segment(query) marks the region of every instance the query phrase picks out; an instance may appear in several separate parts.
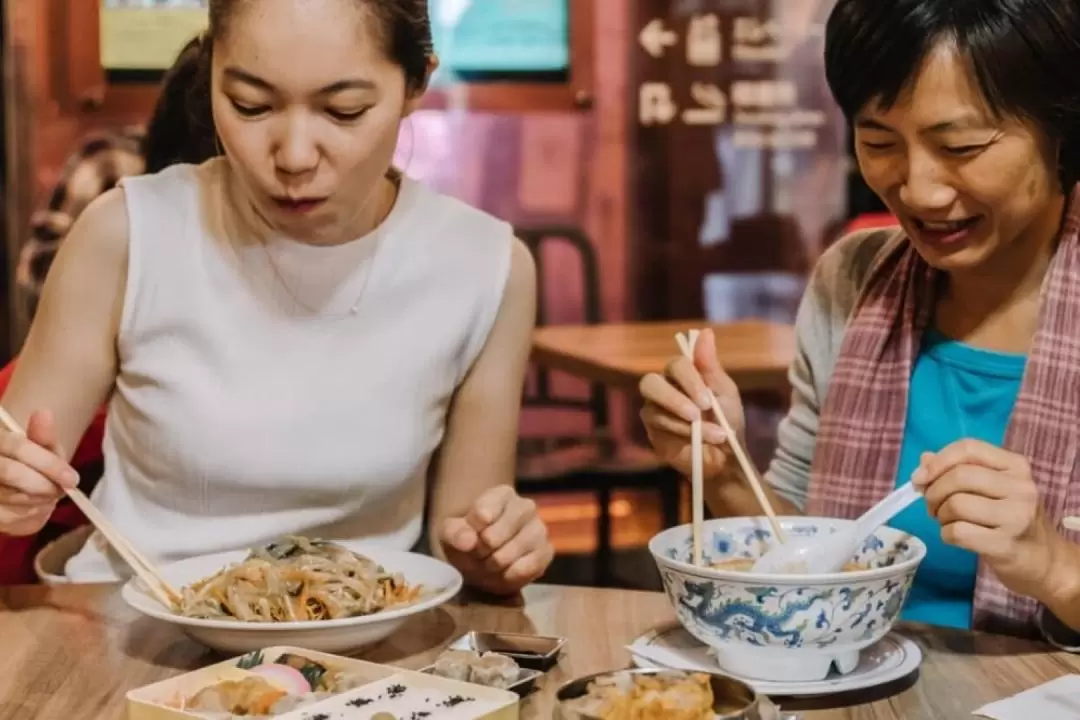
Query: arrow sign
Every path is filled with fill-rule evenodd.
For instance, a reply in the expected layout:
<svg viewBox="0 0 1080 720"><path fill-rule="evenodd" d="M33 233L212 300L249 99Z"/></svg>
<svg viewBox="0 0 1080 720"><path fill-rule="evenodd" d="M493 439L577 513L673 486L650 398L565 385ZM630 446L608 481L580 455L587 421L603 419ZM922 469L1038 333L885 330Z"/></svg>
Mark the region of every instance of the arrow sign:
<svg viewBox="0 0 1080 720"><path fill-rule="evenodd" d="M659 59L664 55L665 48L675 45L679 38L674 31L666 29L663 19L655 18L646 25L639 35L639 41L642 47L654 58Z"/></svg>

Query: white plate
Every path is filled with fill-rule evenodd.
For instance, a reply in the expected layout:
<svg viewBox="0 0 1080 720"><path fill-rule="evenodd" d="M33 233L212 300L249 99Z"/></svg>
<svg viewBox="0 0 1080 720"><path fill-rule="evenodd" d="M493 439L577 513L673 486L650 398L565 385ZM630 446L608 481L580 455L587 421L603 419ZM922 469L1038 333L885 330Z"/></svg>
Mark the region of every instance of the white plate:
<svg viewBox="0 0 1080 720"><path fill-rule="evenodd" d="M767 681L739 678L754 687L757 692L771 696L803 697L832 694L876 687L905 677L920 666L922 658L921 650L916 643L896 633L889 633L881 641L861 651L859 663L853 671L845 675L833 672L823 680L797 683ZM718 667L708 648L679 626L663 630L653 631L639 637L629 646L635 666L645 668L665 667L690 671L719 672ZM635 654L634 649L641 649L642 655Z"/></svg>
<svg viewBox="0 0 1080 720"><path fill-rule="evenodd" d="M238 654L273 646L285 645L338 654L351 652L383 640L400 627L409 617L437 607L453 598L461 589L464 579L455 568L435 558L415 553L374 548L363 542L339 541L340 545L369 557L391 572L402 574L408 583L424 585L427 592L421 601L405 606L365 616L330 620L270 623L251 623L232 620L216 620L182 617L171 612L145 591L141 582L134 578L123 586L122 597L134 609L150 617L173 624L198 642L218 651ZM168 582L178 589L213 574L225 566L245 560L249 553L242 550L192 558L162 566L160 572Z"/></svg>

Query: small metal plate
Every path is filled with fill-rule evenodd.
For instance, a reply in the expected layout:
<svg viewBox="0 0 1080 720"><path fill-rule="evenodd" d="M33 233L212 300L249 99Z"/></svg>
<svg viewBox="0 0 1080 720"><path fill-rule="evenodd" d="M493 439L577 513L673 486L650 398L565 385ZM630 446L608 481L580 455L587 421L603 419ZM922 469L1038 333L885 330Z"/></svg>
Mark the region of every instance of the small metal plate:
<svg viewBox="0 0 1080 720"><path fill-rule="evenodd" d="M525 634L486 632L471 631L452 643L448 648L454 650L472 650L480 653L493 652L509 656L515 660L520 667L536 670L547 671L557 663L559 655L567 640L561 637L553 637Z"/></svg>

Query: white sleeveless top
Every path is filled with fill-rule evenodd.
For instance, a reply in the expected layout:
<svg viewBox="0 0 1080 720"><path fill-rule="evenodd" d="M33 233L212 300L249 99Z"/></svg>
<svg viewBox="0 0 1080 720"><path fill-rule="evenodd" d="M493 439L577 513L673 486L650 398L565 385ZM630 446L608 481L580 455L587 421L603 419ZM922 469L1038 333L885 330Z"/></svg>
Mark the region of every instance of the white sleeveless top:
<svg viewBox="0 0 1080 720"><path fill-rule="evenodd" d="M123 181L130 222L129 270L118 340L119 373L109 405L104 443L105 472L91 499L127 538L156 563L254 546L287 532L331 539L362 539L403 550L420 538L428 463L442 439L449 401L485 343L501 303L509 272L513 233L510 225L405 178L389 216L369 236L337 247L317 247L281 239L267 245L220 230L226 160L216 159L197 167L184 165ZM73 582L111 581L131 576L126 566L97 535L65 566Z"/></svg>

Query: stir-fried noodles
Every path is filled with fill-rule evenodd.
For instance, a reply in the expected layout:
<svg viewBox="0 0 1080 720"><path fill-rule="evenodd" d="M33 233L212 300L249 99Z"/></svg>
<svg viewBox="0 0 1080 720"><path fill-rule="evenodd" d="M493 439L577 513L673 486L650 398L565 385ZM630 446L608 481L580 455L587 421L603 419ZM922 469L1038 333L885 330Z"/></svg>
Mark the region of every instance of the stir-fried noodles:
<svg viewBox="0 0 1080 720"><path fill-rule="evenodd" d="M226 568L183 589L180 614L187 617L211 619L232 619L248 622L316 621L366 615L417 600L421 587L408 585L401 575L389 573L372 560L331 542L289 536L262 548L254 549L244 561Z"/></svg>

